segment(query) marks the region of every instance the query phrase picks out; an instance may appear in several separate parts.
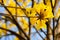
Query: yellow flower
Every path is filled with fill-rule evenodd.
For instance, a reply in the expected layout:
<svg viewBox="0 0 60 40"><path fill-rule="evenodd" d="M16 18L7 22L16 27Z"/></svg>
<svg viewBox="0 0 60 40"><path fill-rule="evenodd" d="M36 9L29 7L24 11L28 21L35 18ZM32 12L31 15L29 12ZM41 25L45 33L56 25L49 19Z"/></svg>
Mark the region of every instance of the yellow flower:
<svg viewBox="0 0 60 40"><path fill-rule="evenodd" d="M30 22L33 26L36 22L37 20L37 18L30 18Z"/></svg>
<svg viewBox="0 0 60 40"><path fill-rule="evenodd" d="M54 17L52 12L52 8L51 7L46 5L46 7L43 12L42 10L43 15L44 13L44 18L53 18Z"/></svg>
<svg viewBox="0 0 60 40"><path fill-rule="evenodd" d="M46 25L44 20L39 20L41 19L37 20L35 28L36 27L39 31L39 29L44 28L46 29Z"/></svg>
<svg viewBox="0 0 60 40"><path fill-rule="evenodd" d="M49 18L53 18L52 8L50 6L46 5L45 5L42 3L38 4L38 5L36 10L39 14L40 18L42 17L42 19ZM37 11L37 10L38 10L39 11Z"/></svg>
<svg viewBox="0 0 60 40"><path fill-rule="evenodd" d="M1 27L7 29L6 23L3 23ZM7 33L7 31L3 30L2 30L5 36Z"/></svg>
<svg viewBox="0 0 60 40"><path fill-rule="evenodd" d="M23 10L19 9L17 9L17 16L24 16L25 14Z"/></svg>
<svg viewBox="0 0 60 40"><path fill-rule="evenodd" d="M36 3L34 3L34 7L33 7L36 11L36 12L40 13L41 9L44 10L45 6L42 2L38 4Z"/></svg>
<svg viewBox="0 0 60 40"><path fill-rule="evenodd" d="M50 5L51 7L51 3L50 0L45 0L47 5ZM55 1L55 0L52 0L52 4L54 7Z"/></svg>
<svg viewBox="0 0 60 40"><path fill-rule="evenodd" d="M46 5L51 5L51 4L50 0L44 0L46 1Z"/></svg>
<svg viewBox="0 0 60 40"><path fill-rule="evenodd" d="M31 8L26 8L26 11L29 13L31 10Z"/></svg>
<svg viewBox="0 0 60 40"><path fill-rule="evenodd" d="M15 7L16 5L16 3L12 0L10 0L8 4L8 6L10 6ZM14 15L15 15L15 8L11 8L7 7L10 12ZM6 12L7 12L7 11L6 10Z"/></svg>
<svg viewBox="0 0 60 40"><path fill-rule="evenodd" d="M11 15L15 15L15 8L8 8L8 10L13 14ZM7 12L6 10L7 14L10 14Z"/></svg>
<svg viewBox="0 0 60 40"><path fill-rule="evenodd" d="M7 27L5 23L4 23L1 25L3 26L1 27L6 29L6 27Z"/></svg>
<svg viewBox="0 0 60 40"><path fill-rule="evenodd" d="M13 1L15 0L10 0L8 6L10 6L15 7L16 5L17 4Z"/></svg>
<svg viewBox="0 0 60 40"><path fill-rule="evenodd" d="M36 4L35 2L33 9L35 9L35 11L36 13L35 14L37 14L37 15L35 15L36 16L38 15L38 18L37 19L36 18L34 19L34 18L31 18L31 23L33 25L36 24L36 28L39 30L40 28L46 28L46 24L45 24L48 21L48 19L53 18L54 16L53 15L51 6L49 6L42 3ZM34 11L34 10L31 10ZM33 14L34 14L34 13ZM33 16L33 15L32 15ZM37 23L37 24L36 24Z"/></svg>
<svg viewBox="0 0 60 40"><path fill-rule="evenodd" d="M20 20L22 28L23 28L25 32L28 31L29 24L28 23L24 18L21 18Z"/></svg>
<svg viewBox="0 0 60 40"><path fill-rule="evenodd" d="M22 11L19 7L19 9L17 9L17 16L23 16L24 14L23 9ZM8 9L12 14L12 15L16 15L16 8L11 8L7 7ZM10 0L8 6L15 7L16 7L16 3L12 0Z"/></svg>
<svg viewBox="0 0 60 40"><path fill-rule="evenodd" d="M36 13L37 12L33 9L35 8L26 8L26 15L30 17L34 17Z"/></svg>

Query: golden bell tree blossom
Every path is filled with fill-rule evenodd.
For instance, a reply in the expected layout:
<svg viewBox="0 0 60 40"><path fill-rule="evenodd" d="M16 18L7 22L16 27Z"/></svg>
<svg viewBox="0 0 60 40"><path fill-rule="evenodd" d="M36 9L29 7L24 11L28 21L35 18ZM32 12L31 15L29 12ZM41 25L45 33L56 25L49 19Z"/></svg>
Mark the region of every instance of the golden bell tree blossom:
<svg viewBox="0 0 60 40"><path fill-rule="evenodd" d="M39 30L41 28L46 28L46 24L45 24L48 20L49 19L54 17L52 13L52 11L51 7L48 6L43 4L44 3L40 3L38 4L34 4L34 7L33 8L35 9L36 15L37 13L39 17L37 18L39 19L34 18L36 19L33 19L30 21L34 20L33 21L37 20L35 23L36 24L36 28ZM33 22L31 24L33 23L34 24Z"/></svg>

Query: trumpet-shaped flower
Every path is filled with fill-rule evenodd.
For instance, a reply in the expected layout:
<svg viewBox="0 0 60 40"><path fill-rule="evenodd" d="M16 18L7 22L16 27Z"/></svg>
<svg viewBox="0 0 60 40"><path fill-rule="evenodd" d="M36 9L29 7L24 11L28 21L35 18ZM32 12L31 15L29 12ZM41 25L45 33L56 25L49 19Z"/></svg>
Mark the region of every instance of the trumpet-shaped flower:
<svg viewBox="0 0 60 40"><path fill-rule="evenodd" d="M46 28L46 24L45 24L48 20L49 19L54 17L52 11L51 7L43 4L43 3L36 4L36 2L33 8L35 9L36 14L39 14L38 15L38 16L37 20L36 18L34 19L35 18L31 19L31 24L36 24L36 28L38 29L42 28ZM37 15L34 15L36 16L37 16ZM33 14L34 14L34 13L33 12ZM32 16L33 16L33 15L32 14ZM33 20L33 23L32 21Z"/></svg>
<svg viewBox="0 0 60 40"><path fill-rule="evenodd" d="M41 19L37 20L36 24L36 28L39 30L41 28L45 28L46 30L46 27L45 20L39 20Z"/></svg>

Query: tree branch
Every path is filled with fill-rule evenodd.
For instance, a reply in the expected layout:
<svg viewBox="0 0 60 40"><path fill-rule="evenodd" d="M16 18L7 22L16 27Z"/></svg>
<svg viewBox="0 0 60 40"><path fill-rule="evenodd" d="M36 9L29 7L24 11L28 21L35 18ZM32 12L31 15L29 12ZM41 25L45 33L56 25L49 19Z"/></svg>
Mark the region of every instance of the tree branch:
<svg viewBox="0 0 60 40"><path fill-rule="evenodd" d="M26 39L24 38L15 32L8 29L7 29L0 27L1 30L3 30L7 31L16 36L20 39L21 38L24 40Z"/></svg>
<svg viewBox="0 0 60 40"><path fill-rule="evenodd" d="M5 7L5 5L1 3L0 3L8 12L11 16L14 22L18 29L19 30L21 30L24 35L29 39L29 38L22 28L21 27L13 16L11 12L6 8L8 7Z"/></svg>
<svg viewBox="0 0 60 40"><path fill-rule="evenodd" d="M1 39L3 37L9 36L14 34L5 34L7 35L2 35L0 38Z"/></svg>

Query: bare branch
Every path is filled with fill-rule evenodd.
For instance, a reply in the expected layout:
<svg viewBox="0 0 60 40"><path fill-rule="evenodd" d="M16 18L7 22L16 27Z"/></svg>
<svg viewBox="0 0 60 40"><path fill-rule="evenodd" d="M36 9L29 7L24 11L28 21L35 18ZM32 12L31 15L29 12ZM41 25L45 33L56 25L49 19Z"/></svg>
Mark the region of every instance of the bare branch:
<svg viewBox="0 0 60 40"><path fill-rule="evenodd" d="M15 32L8 29L7 29L0 27L1 30L3 30L7 31L16 36L20 39L21 38L24 40L26 39L24 38Z"/></svg>
<svg viewBox="0 0 60 40"><path fill-rule="evenodd" d="M2 35L0 38L1 39L3 37L10 36L14 34L5 34L7 35Z"/></svg>
<svg viewBox="0 0 60 40"><path fill-rule="evenodd" d="M36 26L33 26L38 34L42 39L44 39L40 34L35 27Z"/></svg>

